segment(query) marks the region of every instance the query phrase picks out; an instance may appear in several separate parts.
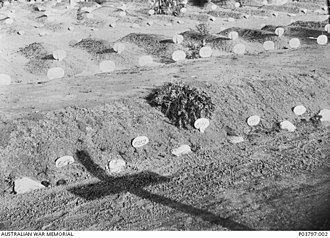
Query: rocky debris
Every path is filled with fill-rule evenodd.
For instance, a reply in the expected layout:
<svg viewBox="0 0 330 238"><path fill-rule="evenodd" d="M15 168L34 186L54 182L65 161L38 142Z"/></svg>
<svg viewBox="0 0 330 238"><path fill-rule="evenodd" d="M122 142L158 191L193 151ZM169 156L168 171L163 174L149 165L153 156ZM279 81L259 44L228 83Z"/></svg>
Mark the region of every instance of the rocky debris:
<svg viewBox="0 0 330 238"><path fill-rule="evenodd" d="M252 115L254 116L250 116L247 120L247 124L252 127L253 126L255 126L259 124L261 120L260 116L256 115Z"/></svg>
<svg viewBox="0 0 330 238"><path fill-rule="evenodd" d="M293 112L298 116L302 115L306 112L306 108L302 105L297 105L299 106L294 107Z"/></svg>
<svg viewBox="0 0 330 238"><path fill-rule="evenodd" d="M280 123L280 127L282 130L286 130L290 132L294 132L296 130L296 126L291 123L290 121L286 120Z"/></svg>
<svg viewBox="0 0 330 238"><path fill-rule="evenodd" d="M118 173L122 172L125 168L126 167L126 163L125 160L121 159L114 159L109 162L108 167L110 171L110 173Z"/></svg>
<svg viewBox="0 0 330 238"><path fill-rule="evenodd" d="M195 128L200 130L201 133L204 133L206 128L210 125L210 123L209 119L205 118L200 118L198 119L194 122L194 126Z"/></svg>
<svg viewBox="0 0 330 238"><path fill-rule="evenodd" d="M133 138L132 145L133 147L138 148L143 146L149 143L149 138L145 136L140 136L136 137L134 140Z"/></svg>
<svg viewBox="0 0 330 238"><path fill-rule="evenodd" d="M321 117L320 120L320 121L325 122L330 122L330 110L328 109L322 109L319 113L318 115Z"/></svg>

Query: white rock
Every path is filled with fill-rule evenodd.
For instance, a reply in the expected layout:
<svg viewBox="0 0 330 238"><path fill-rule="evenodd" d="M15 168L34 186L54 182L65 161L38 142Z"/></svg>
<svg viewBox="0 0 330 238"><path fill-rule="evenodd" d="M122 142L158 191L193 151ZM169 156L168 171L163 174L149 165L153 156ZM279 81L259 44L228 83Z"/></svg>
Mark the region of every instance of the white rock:
<svg viewBox="0 0 330 238"><path fill-rule="evenodd" d="M327 24L325 27L325 31L329 33L330 33L330 24Z"/></svg>
<svg viewBox="0 0 330 238"><path fill-rule="evenodd" d="M47 75L48 79L52 80L55 79L59 79L63 77L64 77L65 73L63 69L60 67L53 67L55 68L50 68L47 73Z"/></svg>
<svg viewBox="0 0 330 238"><path fill-rule="evenodd" d="M183 0L180 2L184 5L186 5L188 2L188 0Z"/></svg>
<svg viewBox="0 0 330 238"><path fill-rule="evenodd" d="M317 37L317 43L320 45L326 45L328 42L328 37L325 35L321 35Z"/></svg>
<svg viewBox="0 0 330 238"><path fill-rule="evenodd" d="M236 7L234 8L239 8L241 6L239 2L235 2L234 6Z"/></svg>
<svg viewBox="0 0 330 238"><path fill-rule="evenodd" d="M6 74L0 74L0 86L6 85L10 85L11 83L11 79L10 75Z"/></svg>
<svg viewBox="0 0 330 238"><path fill-rule="evenodd" d="M207 46L202 47L199 51L199 54L201 58L204 58L211 57L213 52L211 47Z"/></svg>
<svg viewBox="0 0 330 238"><path fill-rule="evenodd" d="M109 169L111 173L119 173L123 171L125 169L126 163L123 159L114 159L110 161L108 167L109 165Z"/></svg>
<svg viewBox="0 0 330 238"><path fill-rule="evenodd" d="M236 54L241 55L245 54L246 48L244 44L238 43L240 44L236 44L233 48L233 52Z"/></svg>
<svg viewBox="0 0 330 238"><path fill-rule="evenodd" d="M145 55L140 57L138 62L139 66L144 66L151 65L153 63L153 59L152 56L148 55Z"/></svg>
<svg viewBox="0 0 330 238"><path fill-rule="evenodd" d="M179 12L183 14L187 12L187 9L185 8L181 8L180 10L181 11Z"/></svg>
<svg viewBox="0 0 330 238"><path fill-rule="evenodd" d="M9 18L5 20L5 22L8 26L9 25L13 24L14 20L11 18Z"/></svg>
<svg viewBox="0 0 330 238"><path fill-rule="evenodd" d="M58 158L55 163L56 163L56 167L60 168L68 165L74 163L74 158L71 156L63 156L59 158Z"/></svg>
<svg viewBox="0 0 330 238"><path fill-rule="evenodd" d="M180 156L186 154L191 153L191 149L189 145L181 145L181 146L177 148L172 150L172 154L176 156Z"/></svg>
<svg viewBox="0 0 330 238"><path fill-rule="evenodd" d="M252 115L254 116L250 116L247 120L247 124L250 126L255 126L259 124L261 120L260 116L256 115Z"/></svg>
<svg viewBox="0 0 330 238"><path fill-rule="evenodd" d="M264 41L263 48L267 51L274 50L275 48L275 43L272 41L266 41L265 43Z"/></svg>
<svg viewBox="0 0 330 238"><path fill-rule="evenodd" d="M321 116L320 121L326 122L330 122L330 110L328 109L322 109L319 113L318 115Z"/></svg>
<svg viewBox="0 0 330 238"><path fill-rule="evenodd" d="M231 143L235 144L239 143L244 142L244 138L241 136L228 136L228 141Z"/></svg>
<svg viewBox="0 0 330 238"><path fill-rule="evenodd" d="M126 16L126 12L125 11L121 11L120 13L119 11L119 16L121 17L125 17Z"/></svg>
<svg viewBox="0 0 330 238"><path fill-rule="evenodd" d="M116 67L115 62L114 62L110 60L104 60L106 61L102 61L99 66L99 67L102 73L103 72L112 72L114 71Z"/></svg>
<svg viewBox="0 0 330 238"><path fill-rule="evenodd" d="M53 58L59 61L62 61L67 55L66 51L64 50L57 50L53 52Z"/></svg>
<svg viewBox="0 0 330 238"><path fill-rule="evenodd" d="M4 7L6 7L10 6L10 2L8 1L4 1L3 4Z"/></svg>
<svg viewBox="0 0 330 238"><path fill-rule="evenodd" d="M238 32L234 31L232 31L228 33L228 38L232 39L230 40L234 40L238 39L239 35Z"/></svg>
<svg viewBox="0 0 330 238"><path fill-rule="evenodd" d="M176 50L178 51L174 51L172 55L172 59L175 61L181 61L186 59L186 54L185 52L181 50Z"/></svg>
<svg viewBox="0 0 330 238"><path fill-rule="evenodd" d="M289 132L293 132L297 129L296 128L290 121L286 120L280 123L280 128L284 130L288 130Z"/></svg>
<svg viewBox="0 0 330 238"><path fill-rule="evenodd" d="M155 13L156 12L152 9L151 8L148 12L149 15L154 15Z"/></svg>
<svg viewBox="0 0 330 238"><path fill-rule="evenodd" d="M298 116L302 115L306 112L306 108L302 105L297 105L299 106L294 107L293 112Z"/></svg>
<svg viewBox="0 0 330 238"><path fill-rule="evenodd" d="M300 40L297 38L292 38L289 42L290 47L293 48L299 48L300 46Z"/></svg>
<svg viewBox="0 0 330 238"><path fill-rule="evenodd" d="M173 36L173 42L177 44L181 44L183 42L184 38L182 35L177 35Z"/></svg>
<svg viewBox="0 0 330 238"><path fill-rule="evenodd" d="M121 54L125 49L125 44L118 42L116 42L113 47L113 49L116 53Z"/></svg>
<svg viewBox="0 0 330 238"><path fill-rule="evenodd" d="M144 136L139 136L135 138L132 142L132 146L136 148L141 147L149 143L149 141L148 137Z"/></svg>
<svg viewBox="0 0 330 238"><path fill-rule="evenodd" d="M15 183L14 190L15 190L17 194L21 194L26 193L37 189L46 188L40 182L33 180L27 177L23 177L19 179L17 179L13 182Z"/></svg>
<svg viewBox="0 0 330 238"><path fill-rule="evenodd" d="M279 36L280 38L284 33L284 28L280 27L275 29L275 34Z"/></svg>
<svg viewBox="0 0 330 238"><path fill-rule="evenodd" d="M204 133L205 129L209 126L210 122L209 119L205 118L201 118L197 119L194 123L194 126L195 128L200 130L201 133Z"/></svg>
<svg viewBox="0 0 330 238"><path fill-rule="evenodd" d="M217 5L216 4L212 4L211 6L211 10L216 10L217 9Z"/></svg>

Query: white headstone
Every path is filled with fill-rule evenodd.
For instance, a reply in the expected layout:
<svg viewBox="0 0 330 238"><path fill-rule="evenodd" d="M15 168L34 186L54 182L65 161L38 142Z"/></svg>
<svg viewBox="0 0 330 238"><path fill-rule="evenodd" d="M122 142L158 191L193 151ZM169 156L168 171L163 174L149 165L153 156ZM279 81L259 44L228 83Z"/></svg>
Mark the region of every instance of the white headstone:
<svg viewBox="0 0 330 238"><path fill-rule="evenodd" d="M330 33L330 24L326 24L325 27L325 31L329 33Z"/></svg>
<svg viewBox="0 0 330 238"><path fill-rule="evenodd" d="M263 46L266 51L274 50L275 49L275 45L273 41L268 41L264 42Z"/></svg>
<svg viewBox="0 0 330 238"><path fill-rule="evenodd" d="M10 75L6 74L1 74L0 72L0 86L5 85L10 85L11 83L11 79Z"/></svg>
<svg viewBox="0 0 330 238"><path fill-rule="evenodd" d="M114 159L110 161L108 167L109 165L109 169L111 173L119 173L123 171L125 169L126 163L123 159Z"/></svg>
<svg viewBox="0 0 330 238"><path fill-rule="evenodd" d="M58 158L55 163L56 163L56 167L58 167L58 168L66 166L70 164L74 163L74 158L71 156L63 156L59 158Z"/></svg>
<svg viewBox="0 0 330 238"><path fill-rule="evenodd" d="M211 57L212 53L212 48L208 46L205 46L201 48L199 52L200 57L204 58Z"/></svg>
<svg viewBox="0 0 330 238"><path fill-rule="evenodd" d="M290 132L294 132L296 129L296 128L290 121L286 120L280 123L280 127L281 129L286 130Z"/></svg>
<svg viewBox="0 0 330 238"><path fill-rule="evenodd" d="M254 116L250 116L247 120L247 124L250 126L255 126L259 124L261 120L260 116L256 115L252 115Z"/></svg>
<svg viewBox="0 0 330 238"><path fill-rule="evenodd" d="M300 40L297 38L292 38L289 42L290 47L293 48L299 48L300 46Z"/></svg>
<svg viewBox="0 0 330 238"><path fill-rule="evenodd" d="M46 188L40 182L33 180L27 177L23 177L19 179L17 179L13 182L15 183L14 190L15 190L17 194L21 194L26 193L37 189Z"/></svg>
<svg viewBox="0 0 330 238"><path fill-rule="evenodd" d="M236 54L241 55L245 54L246 48L244 44L238 43L240 44L236 44L233 48L233 52Z"/></svg>
<svg viewBox="0 0 330 238"><path fill-rule="evenodd" d="M328 37L325 35L321 35L317 37L317 43L320 45L326 45L328 42Z"/></svg>
<svg viewBox="0 0 330 238"><path fill-rule="evenodd" d="M284 33L284 28L280 27L275 29L275 34L279 36L280 38Z"/></svg>
<svg viewBox="0 0 330 238"><path fill-rule="evenodd" d="M173 36L173 42L177 44L181 44L183 42L184 38L182 35L177 35Z"/></svg>
<svg viewBox="0 0 330 238"><path fill-rule="evenodd" d="M294 107L293 112L298 116L302 115L306 112L306 108L302 105L297 105L299 106Z"/></svg>
<svg viewBox="0 0 330 238"><path fill-rule="evenodd" d="M186 59L186 54L185 52L181 50L176 50L178 51L174 51L172 55L172 59L175 61L181 61Z"/></svg>
<svg viewBox="0 0 330 238"><path fill-rule="evenodd" d="M99 66L99 67L102 73L103 72L112 72L114 71L116 67L115 62L114 62L110 60L104 60L106 61L102 61Z"/></svg>
<svg viewBox="0 0 330 238"><path fill-rule="evenodd" d="M57 60L62 61L67 55L66 51L64 50L57 50L53 52L53 58Z"/></svg>
<svg viewBox="0 0 330 238"><path fill-rule="evenodd" d="M328 109L322 109L319 113L318 115L321 116L320 121L326 122L330 122L330 110Z"/></svg>
<svg viewBox="0 0 330 238"><path fill-rule="evenodd" d="M55 68L50 68L47 73L47 75L48 79L52 80L55 79L59 79L63 77L64 77L65 73L63 69L60 67L53 67Z"/></svg>
<svg viewBox="0 0 330 238"><path fill-rule="evenodd" d="M125 44L118 42L116 42L113 47L113 50L119 54L123 52L125 49Z"/></svg>
<svg viewBox="0 0 330 238"><path fill-rule="evenodd" d="M238 32L234 31L232 31L228 33L228 38L232 39L230 40L234 40L238 39L239 35Z"/></svg>
<svg viewBox="0 0 330 238"><path fill-rule="evenodd" d="M149 65L153 63L153 59L152 56L148 55L145 55L140 57L138 62L139 64L139 66L145 66Z"/></svg>
<svg viewBox="0 0 330 238"><path fill-rule="evenodd" d="M148 137L144 136L139 136L135 138L132 142L132 146L136 148L141 147L149 143L149 141Z"/></svg>
<svg viewBox="0 0 330 238"><path fill-rule="evenodd" d="M209 126L210 122L209 119L205 118L199 118L201 119L197 119L194 124L194 126L195 128L200 130L201 133L204 133L205 129Z"/></svg>
<svg viewBox="0 0 330 238"><path fill-rule="evenodd" d="M172 150L172 154L176 156L180 156L186 154L191 153L191 149L189 145L181 145L181 146L177 148Z"/></svg>

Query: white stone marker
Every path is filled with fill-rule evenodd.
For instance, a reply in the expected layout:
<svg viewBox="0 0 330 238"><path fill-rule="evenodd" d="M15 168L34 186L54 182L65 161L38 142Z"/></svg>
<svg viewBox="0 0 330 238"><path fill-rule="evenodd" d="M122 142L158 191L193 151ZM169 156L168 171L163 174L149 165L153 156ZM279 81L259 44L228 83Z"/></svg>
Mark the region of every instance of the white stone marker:
<svg viewBox="0 0 330 238"><path fill-rule="evenodd" d="M149 141L148 137L144 136L139 136L135 138L132 142L132 146L136 148L141 147L149 143Z"/></svg>
<svg viewBox="0 0 330 238"><path fill-rule="evenodd" d="M290 47L293 48L299 48L300 46L300 40L297 38L292 38L289 42Z"/></svg>
<svg viewBox="0 0 330 238"><path fill-rule="evenodd" d="M111 173L119 173L123 171L125 169L126 163L123 159L114 159L110 161L108 167L109 165L109 169Z"/></svg>
<svg viewBox="0 0 330 238"><path fill-rule="evenodd" d="M185 52L181 50L176 50L178 51L174 51L172 55L172 59L177 62L178 61L186 60L185 59L186 57L186 53Z"/></svg>
<svg viewBox="0 0 330 238"><path fill-rule="evenodd" d="M17 194L21 194L26 193L37 189L46 188L40 182L33 180L27 177L23 177L19 179L17 179L13 182L15 183L14 190L15 190Z"/></svg>
<svg viewBox="0 0 330 238"><path fill-rule="evenodd" d="M212 53L212 48L208 46L205 46L201 48L199 52L200 57L202 58L206 58L211 57L213 52Z"/></svg>
<svg viewBox="0 0 330 238"><path fill-rule="evenodd" d="M59 158L58 158L55 163L56 163L56 167L60 168L68 165L74 163L75 160L74 159L72 156L63 156Z"/></svg>
<svg viewBox="0 0 330 238"><path fill-rule="evenodd" d="M67 55L66 51L64 50L57 50L53 52L53 58L59 61L62 61Z"/></svg>
<svg viewBox="0 0 330 238"><path fill-rule="evenodd" d="M280 127L281 129L286 130L290 132L294 132L296 129L296 128L290 121L286 120L280 123Z"/></svg>
<svg viewBox="0 0 330 238"><path fill-rule="evenodd" d="M181 44L183 42L184 38L182 35L177 35L173 36L173 42L177 44Z"/></svg>
<svg viewBox="0 0 330 238"><path fill-rule="evenodd" d="M204 133L206 128L208 127L210 123L209 119L205 118L199 118L201 119L197 119L194 124L194 127L197 129L199 129L201 133Z"/></svg>
<svg viewBox="0 0 330 238"><path fill-rule="evenodd" d="M184 155L190 153L191 153L191 149L189 145L181 145L181 146L177 148L172 150L172 154L176 156L179 156Z"/></svg>
<svg viewBox="0 0 330 238"><path fill-rule="evenodd" d="M302 115L306 112L306 108L302 105L297 105L299 106L294 107L293 112L298 116Z"/></svg>
<svg viewBox="0 0 330 238"><path fill-rule="evenodd" d="M255 126L259 124L261 120L260 116L256 115L252 115L254 116L250 116L247 120L247 124L252 127L253 126Z"/></svg>
<svg viewBox="0 0 330 238"><path fill-rule="evenodd" d="M246 48L244 44L238 43L240 44L236 44L233 48L233 52L236 54L241 55L245 54Z"/></svg>

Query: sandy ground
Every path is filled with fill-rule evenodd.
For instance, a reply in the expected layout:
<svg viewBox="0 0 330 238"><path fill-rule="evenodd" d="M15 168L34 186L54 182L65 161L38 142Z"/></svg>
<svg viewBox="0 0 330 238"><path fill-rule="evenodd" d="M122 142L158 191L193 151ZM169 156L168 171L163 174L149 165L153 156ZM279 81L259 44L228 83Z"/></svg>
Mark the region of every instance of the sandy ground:
<svg viewBox="0 0 330 238"><path fill-rule="evenodd" d="M250 6L234 9L229 5L215 10L189 5L187 14L181 17L147 15L147 4L128 2L127 17L119 18L116 9L122 2L105 3L93 11L94 18L76 22L76 9L66 9L67 3L50 2L29 4L13 2L11 7L0 9L4 19L10 10L15 10L15 22L9 26L1 22L0 53L0 72L12 75L12 85L0 87L0 170L2 193L0 200L0 230L330 230L330 125L315 120L315 116L321 109L330 108L330 45L319 46L314 38L321 34L329 35L324 29L326 14L314 12L326 4L322 1L291 3L281 6ZM209 41L214 47L214 57L171 62L167 54L179 46L169 43L162 54L153 54L155 64L139 68L137 61L141 55L150 54L151 49L136 42L127 42L122 39L130 33L158 34L161 39L171 39L173 35L189 30L214 15L218 15L215 21L210 23L210 33L215 36L231 27L259 30L264 27L282 26L287 30L282 39L271 36L277 43L275 51L267 52L262 48L263 38L246 34L235 43L242 42L248 46L246 55L232 55L233 41L226 41L226 46ZM145 98L152 89L165 83L179 80L208 92L215 103L216 110L204 135L192 128L178 129L160 112L148 104ZM52 186L24 194L13 194L8 179L23 177L30 177L37 181L48 181ZM42 58L29 58L21 54L20 50L35 42L42 43ZM105 52L101 54L73 46L82 39L103 40L97 47ZM118 174L110 173L107 165L114 157L126 160L126 169ZM47 68L59 66L65 70L65 78L51 80L47 79ZM111 73L101 73L98 64L105 59L116 61L117 69ZM66 154L75 157L74 163L62 168L55 167L55 159ZM183 144L191 145L192 153L178 157L171 155L171 150ZM148 136L150 142L142 148L133 148L130 141L139 135ZM293 133L278 129L278 122L289 119L298 127ZM48 56L56 49L64 49L69 55L62 61L57 61ZM246 119L255 113L262 117L261 125L251 128L246 123ZM109 50L116 41L125 42L127 50L119 55ZM244 142L237 144L228 143L228 128L236 134L244 137ZM303 44L297 49L290 49L285 42L293 37L298 37ZM301 116L296 116L291 108L302 103L308 111ZM49 16L38 18L44 14L33 9L41 4L51 12ZM66 185L55 186L60 179L65 179ZM228 21L229 15L237 18L234 22ZM117 22L116 28L108 27L112 22ZM307 15L301 12L301 8L308 9ZM253 12L248 19L242 17ZM147 26L151 18L154 24ZM16 34L23 29L24 35ZM51 15L56 19L48 21ZM48 35L40 36L46 30ZM288 16L290 12L297 16ZM271 16L276 11L278 16Z"/></svg>

